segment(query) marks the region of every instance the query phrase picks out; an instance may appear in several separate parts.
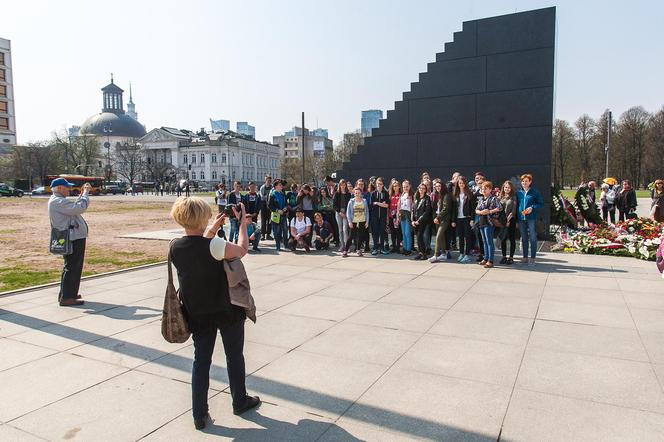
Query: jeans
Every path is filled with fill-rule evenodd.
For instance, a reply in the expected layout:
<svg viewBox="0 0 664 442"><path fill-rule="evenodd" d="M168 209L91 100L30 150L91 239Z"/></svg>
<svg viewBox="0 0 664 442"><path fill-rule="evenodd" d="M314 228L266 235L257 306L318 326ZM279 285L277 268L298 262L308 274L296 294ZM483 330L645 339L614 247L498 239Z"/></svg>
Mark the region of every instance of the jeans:
<svg viewBox="0 0 664 442"><path fill-rule="evenodd" d="M529 245L530 247L530 257L535 259L537 251L537 233L535 227L535 220L533 219L531 220L519 220L519 226L521 237L523 255L524 259L528 257Z"/></svg>
<svg viewBox="0 0 664 442"><path fill-rule="evenodd" d="M401 244L401 229L399 224L394 225L394 220L390 218L389 224L391 236L392 248L394 251L398 252Z"/></svg>
<svg viewBox="0 0 664 442"><path fill-rule="evenodd" d="M430 223L428 223L421 227L423 227L423 241L425 248L426 249L422 252L426 254L430 249L431 247L431 237L432 239L434 225ZM419 249L419 244L418 247Z"/></svg>
<svg viewBox="0 0 664 442"><path fill-rule="evenodd" d="M72 240L72 253L69 255L64 255L64 264L61 279L60 289L58 299L59 301L63 299L74 299L77 297L80 285L80 281L83 267L86 243L86 238Z"/></svg>
<svg viewBox="0 0 664 442"><path fill-rule="evenodd" d="M616 209L614 205L610 205L612 206L603 206L602 209L602 217L605 222L608 222L610 217L610 222L615 225L615 215Z"/></svg>
<svg viewBox="0 0 664 442"><path fill-rule="evenodd" d="M488 261L493 262L495 250L495 244L493 239L495 227L490 223L480 228L481 235L484 245L484 259Z"/></svg>
<svg viewBox="0 0 664 442"><path fill-rule="evenodd" d="M193 332L194 358L192 373L192 409L194 419L202 419L208 411L208 404L209 374L216 337L217 329ZM232 324L219 328L226 356L227 370L233 405L234 408L240 408L246 404L245 370L245 363L243 355L244 335L244 321L238 321Z"/></svg>
<svg viewBox="0 0 664 442"><path fill-rule="evenodd" d="M277 251L281 250L281 243L285 246L287 245L288 237L288 232L287 221L286 216L282 214L281 218L279 223L272 222L271 224L273 232L273 236L276 244L276 249Z"/></svg>
<svg viewBox="0 0 664 442"><path fill-rule="evenodd" d="M261 233L263 237L267 237L271 231L271 213L269 209L265 203L263 203L260 211L261 217Z"/></svg>
<svg viewBox="0 0 664 442"><path fill-rule="evenodd" d="M339 240L340 244L343 248L343 250L346 250L346 244L349 238L349 230L348 221L346 217L339 212L336 212L336 221L338 226L339 236Z"/></svg>
<svg viewBox="0 0 664 442"><path fill-rule="evenodd" d="M447 253L450 244L449 239L447 232L449 228L449 223L445 221L438 226L434 251L434 256L438 256L444 253Z"/></svg>
<svg viewBox="0 0 664 442"><path fill-rule="evenodd" d="M467 218L457 218L456 225L456 231L458 235L458 248L461 255L469 255L472 247L471 234L470 219L466 217Z"/></svg>
<svg viewBox="0 0 664 442"><path fill-rule="evenodd" d="M387 234L386 232L387 220L386 216L377 216L370 219L372 233L374 249L377 250L384 250Z"/></svg>
<svg viewBox="0 0 664 442"><path fill-rule="evenodd" d="M402 235L403 246L404 252L412 252L412 238L411 229L412 227L408 218L401 218L400 222Z"/></svg>
<svg viewBox="0 0 664 442"><path fill-rule="evenodd" d="M236 217L232 217L230 220L230 230L229 239L227 239L231 242L237 243L237 242L239 235L239 226L238 221Z"/></svg>
<svg viewBox="0 0 664 442"><path fill-rule="evenodd" d="M345 250L348 251L354 239L356 246L356 251L362 251L365 239L368 241L368 234L365 221L360 223L353 223L353 228L350 229L350 236L347 241Z"/></svg>
<svg viewBox="0 0 664 442"><path fill-rule="evenodd" d="M427 255L427 249L426 238L428 226L423 224L415 227L415 231L416 235L418 251L420 255Z"/></svg>
<svg viewBox="0 0 664 442"><path fill-rule="evenodd" d="M515 237L516 239L516 222L512 219L509 224L506 228L507 230L507 234L505 238L501 243L501 248L502 256L505 257L507 256L507 241L509 240L510 244L509 255L510 258L513 258L515 252L516 242Z"/></svg>

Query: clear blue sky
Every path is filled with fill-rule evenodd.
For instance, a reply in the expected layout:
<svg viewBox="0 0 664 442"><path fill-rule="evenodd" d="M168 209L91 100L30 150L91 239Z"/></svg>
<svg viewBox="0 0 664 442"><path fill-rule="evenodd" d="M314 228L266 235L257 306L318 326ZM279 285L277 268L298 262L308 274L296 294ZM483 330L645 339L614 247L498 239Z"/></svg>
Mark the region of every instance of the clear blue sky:
<svg viewBox="0 0 664 442"><path fill-rule="evenodd" d="M307 126L328 128L333 139L360 126L360 110L375 108L388 110L440 51L466 20L550 6L558 6L556 117L573 120L584 112L597 117L608 106L617 116L632 105L642 105L651 112L664 106L664 52L661 45L664 40L664 2L636 0L626 1L455 0L405 1L354 0L164 1L57 1L11 0L2 6L0 37L12 39L18 138L20 142L47 138L53 130L80 123L101 109L101 89L114 72L116 83L126 90L131 80L140 121L149 129L161 126L195 129L209 126L208 117L248 121L257 128L257 139L268 140L299 123L301 110L307 113Z"/></svg>

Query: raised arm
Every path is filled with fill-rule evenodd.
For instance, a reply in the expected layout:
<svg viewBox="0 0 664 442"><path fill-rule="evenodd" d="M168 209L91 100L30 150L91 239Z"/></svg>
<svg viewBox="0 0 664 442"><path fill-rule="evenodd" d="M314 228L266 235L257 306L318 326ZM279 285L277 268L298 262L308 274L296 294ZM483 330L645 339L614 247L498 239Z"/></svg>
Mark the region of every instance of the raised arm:
<svg viewBox="0 0 664 442"><path fill-rule="evenodd" d="M83 213L87 210L89 203L89 198L86 192L74 200L68 200L65 198L59 198L51 202L51 207L57 212L66 215L70 216L74 216L79 215Z"/></svg>

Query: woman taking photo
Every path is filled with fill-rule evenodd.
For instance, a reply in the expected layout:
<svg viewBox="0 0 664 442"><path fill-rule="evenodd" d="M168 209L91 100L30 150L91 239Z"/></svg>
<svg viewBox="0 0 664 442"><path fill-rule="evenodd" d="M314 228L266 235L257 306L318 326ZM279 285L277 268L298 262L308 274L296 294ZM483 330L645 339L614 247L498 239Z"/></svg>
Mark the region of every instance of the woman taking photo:
<svg viewBox="0 0 664 442"><path fill-rule="evenodd" d="M502 209L500 202L496 196L492 194L493 188L493 184L489 181L485 181L479 186L483 196L482 200L478 205L475 212L479 217L479 227L484 245L484 259L478 263L486 268L492 268L495 250L494 235L495 228L494 223L497 219Z"/></svg>
<svg viewBox="0 0 664 442"><path fill-rule="evenodd" d="M517 210L522 246L523 258L521 263L526 263L530 266L534 266L537 250L537 242L536 221L538 212L543 206L543 200L541 195L538 190L532 187L533 176L529 174L525 174L521 176L521 184L522 188L517 192L517 200L518 206ZM530 250L530 258L529 255L529 248Z"/></svg>
<svg viewBox="0 0 664 442"><path fill-rule="evenodd" d="M391 236L392 248L389 250L393 253L400 253L401 235L401 229L399 219L399 202L401 194L401 187L399 181L395 179L393 179L390 184L389 194L390 198L389 217L389 227Z"/></svg>
<svg viewBox="0 0 664 442"><path fill-rule="evenodd" d="M472 246L471 239L471 230L474 216L473 207L473 195L467 184L466 178L459 175L455 188L453 196L453 221L452 226L455 227L458 237L458 245L460 254L457 262L465 264L471 262L470 251Z"/></svg>
<svg viewBox="0 0 664 442"><path fill-rule="evenodd" d="M403 255L408 256L412 254L412 238L411 215L413 207L413 194L409 180L404 180L402 184L402 192L399 199L398 214L400 223L403 246Z"/></svg>
<svg viewBox="0 0 664 442"><path fill-rule="evenodd" d="M302 208L304 213L304 216L310 220L313 219L314 210L317 204L317 198L315 193L312 189L308 184L304 184L301 188L297 198L297 203L296 205Z"/></svg>
<svg viewBox="0 0 664 442"><path fill-rule="evenodd" d="M346 211L350 232L350 236L346 244L346 247L342 255L344 257L348 257L348 251L354 239L358 256L363 256L363 247L365 238L368 239L367 229L369 224L369 213L367 201L365 200L359 187L354 188L354 198L349 201Z"/></svg>
<svg viewBox="0 0 664 442"><path fill-rule="evenodd" d="M169 252L177 272L180 296L187 312L187 322L193 338L194 356L192 371L192 411L195 428L202 431L210 421L208 406L209 374L217 333L221 335L225 353L234 414L240 414L260 404L260 398L247 395L245 383L245 363L243 354L244 340L244 323L246 316L244 309L231 304L228 281L222 261L244 257L248 250L247 219L243 204L239 212L233 207L234 217L238 222L238 243L234 244L216 236L217 230L224 224L225 216L219 213L210 227L206 229L211 215L210 205L199 198L179 198L172 206L171 217L185 229L185 236L172 242Z"/></svg>
<svg viewBox="0 0 664 442"><path fill-rule="evenodd" d="M351 198L351 194L348 188L348 183L344 178L339 181L337 192L334 194L333 205L335 212L336 219L339 231L340 251L342 252L346 250L346 244L349 238L349 227L346 212L347 205Z"/></svg>
<svg viewBox="0 0 664 442"><path fill-rule="evenodd" d="M413 226L417 238L418 252L414 259L419 260L427 259L427 245L425 239L426 231L431 220L432 209L431 200L428 194L428 190L425 183L421 183L418 187L418 191L416 195L412 213L412 220L411 225Z"/></svg>
<svg viewBox="0 0 664 442"><path fill-rule="evenodd" d="M429 261L433 263L450 259L449 245L449 237L446 232L451 227L453 205L452 198L445 185L440 181L436 181L434 185L434 197L435 217L433 221L437 228L436 239L434 253Z"/></svg>
<svg viewBox="0 0 664 442"><path fill-rule="evenodd" d="M500 200L504 212L506 217L506 225L501 233L502 238L501 243L502 258L499 264L505 264L509 265L513 264L513 260L516 244L516 239L517 203L514 186L511 181L505 181L501 189ZM507 241L510 241L509 258L507 255Z"/></svg>

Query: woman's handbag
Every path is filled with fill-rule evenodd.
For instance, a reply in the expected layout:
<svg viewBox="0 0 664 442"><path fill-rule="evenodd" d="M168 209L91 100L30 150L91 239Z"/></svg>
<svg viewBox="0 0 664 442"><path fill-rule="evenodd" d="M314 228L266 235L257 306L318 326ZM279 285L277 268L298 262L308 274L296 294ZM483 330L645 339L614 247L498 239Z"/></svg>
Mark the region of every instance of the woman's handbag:
<svg viewBox="0 0 664 442"><path fill-rule="evenodd" d="M59 230L53 227L52 226L49 247L49 252L56 255L70 255L73 251L71 239L70 237L72 228L70 227L64 230Z"/></svg>
<svg viewBox="0 0 664 442"><path fill-rule="evenodd" d="M171 255L169 246L168 261L168 281L165 296L162 317L162 328L161 326L162 335L167 342L172 343L183 343L187 341L191 335L188 326L183 305L173 283L173 278L171 264Z"/></svg>

